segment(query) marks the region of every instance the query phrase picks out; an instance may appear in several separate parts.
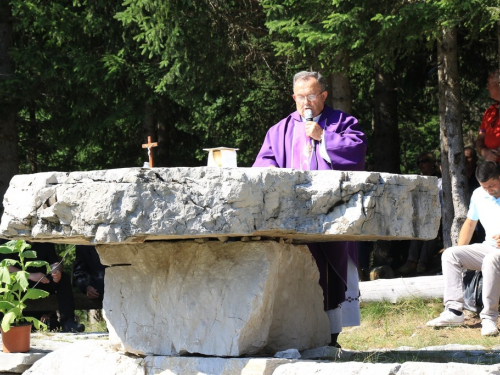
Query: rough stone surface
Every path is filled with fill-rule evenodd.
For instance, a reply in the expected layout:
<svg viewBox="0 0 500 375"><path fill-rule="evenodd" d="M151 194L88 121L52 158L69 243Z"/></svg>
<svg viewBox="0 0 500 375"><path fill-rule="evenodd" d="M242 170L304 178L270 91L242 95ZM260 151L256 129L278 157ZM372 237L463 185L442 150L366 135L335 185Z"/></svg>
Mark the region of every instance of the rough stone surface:
<svg viewBox="0 0 500 375"><path fill-rule="evenodd" d="M276 358L296 359L302 358L300 352L296 349L289 349L287 350L278 352L273 356Z"/></svg>
<svg viewBox="0 0 500 375"><path fill-rule="evenodd" d="M26 353L6 353L0 352L0 373L22 373L28 369L37 361L46 355L46 352L33 350Z"/></svg>
<svg viewBox="0 0 500 375"><path fill-rule="evenodd" d="M31 367L34 363L53 351L71 344L78 341L85 340L92 340L105 339L107 343L108 333L83 333L79 334L65 333L32 333L30 342L31 346L30 350L25 353L4 353L0 350L0 373L22 373ZM1 344L1 335L0 342Z"/></svg>
<svg viewBox="0 0 500 375"><path fill-rule="evenodd" d="M55 172L15 176L11 181L3 202L5 210L0 227L0 236L15 239L33 239L46 242L87 243L139 242L152 239L181 239L205 237L256 236L287 237L302 241L434 238L439 228L440 208L436 178L412 175L399 175L371 172L315 171L299 171L288 169L249 168L202 168L168 168L145 169L139 168L67 173Z"/></svg>
<svg viewBox="0 0 500 375"><path fill-rule="evenodd" d="M346 375L362 373L369 374L425 375L458 374L500 374L500 365L491 363L500 363L499 349L486 349L480 346L450 345L417 349L409 347L361 352L340 349L336 358L330 356L323 358L336 363L315 362L304 359L305 350L301 359L293 360L270 358L236 358L148 356L141 358L110 350L106 340L95 341L95 337L106 337L102 334L46 334L32 334L32 351L47 355L48 359L40 359L29 374L77 375L82 374L116 375L127 374L157 374L220 375L239 374L250 375L291 374L328 374L332 373ZM15 365L15 361L19 361L19 365L29 366L26 361L19 356L0 352L0 364L8 363ZM466 359L472 352L482 352L483 356ZM424 355L432 352L436 354L434 360ZM373 362L378 360L386 365L380 366ZM14 373L21 373L25 370L20 367ZM465 361L471 364L458 363Z"/></svg>
<svg viewBox="0 0 500 375"><path fill-rule="evenodd" d="M220 356L237 356L262 352L271 353L292 348L301 350L324 345L330 341L328 317L323 310L323 293L318 283L319 274L314 260L305 245L285 245L273 241L239 242L227 242L211 241L199 244L192 241L154 241L141 244L99 245L97 249L103 263L112 266L106 270L105 299L103 304L110 334L110 341L117 349L139 354L172 355L190 353Z"/></svg>
<svg viewBox="0 0 500 375"><path fill-rule="evenodd" d="M80 342L65 346L48 354L43 358L38 361L28 370L23 374L28 375L66 375L70 374L83 375L145 375L144 359L139 357L124 355L110 349L108 343L103 341L87 340L89 341Z"/></svg>
<svg viewBox="0 0 500 375"><path fill-rule="evenodd" d="M148 374L160 374L205 375L233 375L237 374L246 375L272 375L279 366L292 362L286 359L264 358L220 358L182 357L149 356L145 358L144 364Z"/></svg>
<svg viewBox="0 0 500 375"><path fill-rule="evenodd" d="M314 360L319 359L325 359L334 360L339 359L343 355L343 359L347 358L345 355L346 351L335 347L327 346L323 346L315 348L304 350L301 354L301 359L310 359Z"/></svg>
<svg viewBox="0 0 500 375"><path fill-rule="evenodd" d="M399 373L400 364L390 364L368 363L353 362L337 363L325 363L303 362L296 362L298 363L285 364L278 367L273 373L273 375L328 375L332 374L353 375L395 375Z"/></svg>
<svg viewBox="0 0 500 375"><path fill-rule="evenodd" d="M477 365L469 364L447 363L436 363L414 362L407 362L402 364L400 370L397 374L400 375L419 375L423 374L428 375L456 374L479 375L490 374L488 375L496 374L500 374L500 364L492 365Z"/></svg>

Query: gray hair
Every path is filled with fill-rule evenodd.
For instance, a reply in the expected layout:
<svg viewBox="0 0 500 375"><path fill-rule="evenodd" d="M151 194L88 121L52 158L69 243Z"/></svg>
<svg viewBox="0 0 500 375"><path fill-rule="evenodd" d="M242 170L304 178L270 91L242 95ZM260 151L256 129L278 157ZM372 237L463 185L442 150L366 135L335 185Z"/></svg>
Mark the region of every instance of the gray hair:
<svg viewBox="0 0 500 375"><path fill-rule="evenodd" d="M293 81L293 85L294 87L297 80L302 80L306 81L312 78L316 79L317 81L320 85L322 91L326 91L326 83L324 77L318 72L302 71L294 75Z"/></svg>

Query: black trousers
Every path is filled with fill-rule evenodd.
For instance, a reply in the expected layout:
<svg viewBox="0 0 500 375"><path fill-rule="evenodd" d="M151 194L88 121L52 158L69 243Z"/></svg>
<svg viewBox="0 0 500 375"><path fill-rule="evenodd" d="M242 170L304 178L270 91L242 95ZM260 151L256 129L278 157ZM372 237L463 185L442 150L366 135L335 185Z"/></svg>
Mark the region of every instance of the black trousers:
<svg viewBox="0 0 500 375"><path fill-rule="evenodd" d="M63 272L61 279L58 283L55 283L49 274L48 278L50 282L46 284L39 282L35 289L45 290L51 294L56 294L58 302L61 321L63 323L68 320L74 320L75 317L74 312L75 308L73 292L71 283L71 279L67 273ZM30 287L32 287L37 283L30 281Z"/></svg>

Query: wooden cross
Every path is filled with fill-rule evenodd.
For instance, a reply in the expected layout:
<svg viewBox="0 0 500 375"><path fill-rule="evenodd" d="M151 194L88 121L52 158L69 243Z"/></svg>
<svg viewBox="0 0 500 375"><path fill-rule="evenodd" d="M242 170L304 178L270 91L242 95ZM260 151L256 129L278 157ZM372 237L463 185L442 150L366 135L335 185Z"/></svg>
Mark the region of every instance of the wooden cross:
<svg viewBox="0 0 500 375"><path fill-rule="evenodd" d="M156 142L152 143L151 140L151 136L148 136L148 143L146 144L142 144L142 148L146 148L148 149L149 163L150 168L153 168L153 153L151 152L151 148L153 147L157 147L158 145L158 143Z"/></svg>

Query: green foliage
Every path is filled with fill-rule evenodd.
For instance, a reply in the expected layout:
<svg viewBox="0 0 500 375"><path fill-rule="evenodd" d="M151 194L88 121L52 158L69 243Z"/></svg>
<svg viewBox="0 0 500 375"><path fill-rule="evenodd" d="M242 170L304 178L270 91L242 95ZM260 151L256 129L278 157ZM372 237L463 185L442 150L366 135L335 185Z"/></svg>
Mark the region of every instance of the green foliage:
<svg viewBox="0 0 500 375"><path fill-rule="evenodd" d="M31 322L37 329L46 328L45 324L35 318L23 316L23 311L26 306L25 301L29 299L38 299L48 296L49 292L34 288L29 288L28 280L29 274L26 270L29 266L38 267L47 266L47 272L50 272L50 267L48 263L44 261L28 261L26 260L36 258L36 252L29 250L31 246L24 241L10 241L0 246L0 254L17 254L18 259L4 259L0 264L0 312L3 316L1 324L1 329L6 332L10 330L11 325L21 323L25 321ZM10 273L9 266L16 267L19 271Z"/></svg>
<svg viewBox="0 0 500 375"><path fill-rule="evenodd" d="M375 61L394 74L398 93L398 114L403 172L415 172L414 156L424 149L439 150L435 41L442 26L457 26L459 32L465 134L476 128L487 98L480 94L489 66L498 66L496 31L499 7L496 0L451 1L447 0L413 1L321 0L247 0L243 1L171 0L127 0L123 2L80 0L66 1L8 0L13 15L14 47L9 52L15 66L15 74L0 80L0 108L16 108L19 130L21 173L28 173L52 170L83 170L140 166L148 157L141 147L149 134L160 143L155 159L157 166L197 166L205 164L206 154L201 148L220 146L239 147L238 166L251 166L268 128L294 109L291 82L294 72L305 69L319 69L326 75L342 69L337 60L339 52L350 59L349 70L354 101L353 112L369 136L371 132L374 93L373 82ZM369 159L377 153L369 144Z"/></svg>
<svg viewBox="0 0 500 375"><path fill-rule="evenodd" d="M73 268L76 258L76 249L75 245L63 244L56 244L55 247L56 254L57 254L63 264L63 271L70 275L74 274L73 273Z"/></svg>

